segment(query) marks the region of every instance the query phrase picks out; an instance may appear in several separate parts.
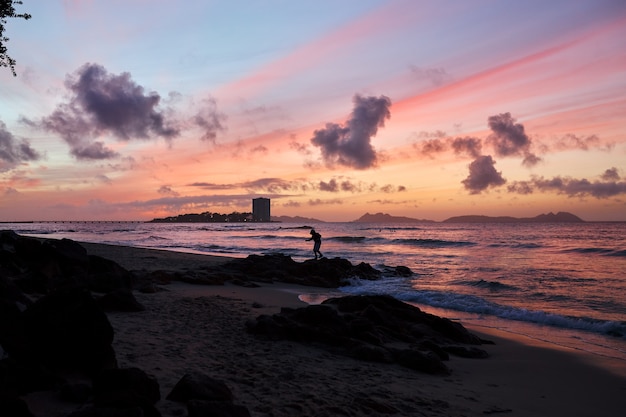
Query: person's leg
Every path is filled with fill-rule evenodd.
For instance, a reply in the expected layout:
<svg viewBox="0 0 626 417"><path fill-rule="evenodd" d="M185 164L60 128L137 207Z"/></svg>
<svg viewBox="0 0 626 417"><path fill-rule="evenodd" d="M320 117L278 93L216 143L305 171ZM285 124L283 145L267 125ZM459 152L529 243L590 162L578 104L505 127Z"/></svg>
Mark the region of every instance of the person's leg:
<svg viewBox="0 0 626 417"><path fill-rule="evenodd" d="M314 249L313 249L315 256L316 260L318 256L318 253L320 257L322 256L319 250L321 244L318 242L317 241L314 245Z"/></svg>

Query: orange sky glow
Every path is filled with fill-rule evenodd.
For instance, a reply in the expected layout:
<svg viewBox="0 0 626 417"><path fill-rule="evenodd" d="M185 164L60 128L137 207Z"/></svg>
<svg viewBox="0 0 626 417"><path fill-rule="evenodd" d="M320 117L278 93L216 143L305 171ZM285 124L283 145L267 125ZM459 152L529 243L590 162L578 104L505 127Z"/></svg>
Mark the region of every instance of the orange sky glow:
<svg viewBox="0 0 626 417"><path fill-rule="evenodd" d="M167 1L107 1L73 2L25 2L19 11L32 14L30 21L12 20L7 26L9 54L17 60L17 77L4 67L0 73L0 221L61 220L147 220L184 213L250 211L252 197L272 198L272 215L311 217L327 221L351 221L370 211L437 221L463 214L529 217L552 211L568 211L590 221L626 221L626 3L617 0L545 1L362 1L302 3L273 1L239 5L235 2L197 2L172 9Z"/></svg>

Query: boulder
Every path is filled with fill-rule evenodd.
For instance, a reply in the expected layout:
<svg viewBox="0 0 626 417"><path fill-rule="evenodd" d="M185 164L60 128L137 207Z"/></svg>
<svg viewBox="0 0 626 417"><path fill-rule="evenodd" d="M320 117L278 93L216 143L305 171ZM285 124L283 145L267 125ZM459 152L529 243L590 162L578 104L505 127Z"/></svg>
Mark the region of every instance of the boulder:
<svg viewBox="0 0 626 417"><path fill-rule="evenodd" d="M106 312L116 311L125 312L134 312L143 311L146 309L142 304L138 302L130 289L123 288L112 291L96 299L98 304Z"/></svg>
<svg viewBox="0 0 626 417"><path fill-rule="evenodd" d="M11 231L0 231L0 275L8 278L27 294L45 294L60 288L82 285L93 291L106 293L121 288L128 289L132 287L133 275L115 262L96 256L90 256L82 245L69 239L56 240L52 239L44 240L20 236Z"/></svg>
<svg viewBox="0 0 626 417"><path fill-rule="evenodd" d="M392 363L431 374L446 374L450 371L443 362L449 358L448 353L477 358L487 356L486 352L473 346L469 349L458 344L478 345L487 342L467 331L461 324L423 312L418 308L402 302L390 296L378 295L376 296L350 296L328 299L320 305L312 305L296 309L283 308L280 313L272 315L262 315L247 323L248 331L262 338L291 340L317 346L361 360Z"/></svg>
<svg viewBox="0 0 626 417"><path fill-rule="evenodd" d="M107 317L87 289L79 286L56 291L41 298L25 310L20 317L23 331L23 352L8 352L20 357L28 356L31 363L41 363L55 369L70 369L90 373L116 366L115 355L111 345L113 340L113 329Z"/></svg>
<svg viewBox="0 0 626 417"><path fill-rule="evenodd" d="M230 389L222 382L199 372L192 372L184 375L175 386L167 397L168 400L185 403L193 399L209 401L232 402L233 395Z"/></svg>
<svg viewBox="0 0 626 417"><path fill-rule="evenodd" d="M96 407L101 408L130 409L138 407L149 413L153 413L156 402L160 400L160 388L157 380L147 374L143 370L136 368L126 368L122 369L111 369L103 371L96 376L93 381L93 391L94 403Z"/></svg>
<svg viewBox="0 0 626 417"><path fill-rule="evenodd" d="M251 415L248 409L243 406L224 401L214 401L192 400L187 403L188 411L188 417L250 417Z"/></svg>
<svg viewBox="0 0 626 417"><path fill-rule="evenodd" d="M295 261L289 256L281 254L273 254L271 255L251 255L243 259L236 259L215 268L211 274L224 279L236 280L240 282L247 281L272 282L284 282L296 284L329 288L335 288L345 285L350 278L356 278L374 280L381 278L381 272L372 267L368 264L362 263L355 266L348 260L341 258L322 258L318 260L308 260L300 263Z"/></svg>

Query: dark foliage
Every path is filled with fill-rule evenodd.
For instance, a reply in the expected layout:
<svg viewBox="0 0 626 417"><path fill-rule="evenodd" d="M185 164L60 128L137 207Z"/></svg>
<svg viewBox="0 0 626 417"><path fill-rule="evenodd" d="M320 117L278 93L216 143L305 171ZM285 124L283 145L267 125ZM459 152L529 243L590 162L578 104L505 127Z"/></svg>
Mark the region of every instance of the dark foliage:
<svg viewBox="0 0 626 417"><path fill-rule="evenodd" d="M0 67L9 67L15 77L16 75L15 66L16 62L8 55L6 46L4 45L10 40L4 33L6 23L8 18L22 18L26 20L30 19L32 15L25 13L16 13L15 9L15 5L22 5L22 0L0 0Z"/></svg>

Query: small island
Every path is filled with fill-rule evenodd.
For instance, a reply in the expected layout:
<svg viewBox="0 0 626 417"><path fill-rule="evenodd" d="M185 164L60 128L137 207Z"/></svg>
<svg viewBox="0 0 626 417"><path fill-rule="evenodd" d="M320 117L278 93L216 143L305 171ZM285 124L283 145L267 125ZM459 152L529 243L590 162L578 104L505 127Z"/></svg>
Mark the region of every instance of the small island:
<svg viewBox="0 0 626 417"><path fill-rule="evenodd" d="M358 219L357 219L352 222L361 223L421 223L425 222L429 223L433 223L436 221L431 220L411 218L412 217L397 216L393 216L389 214L380 212L375 214L366 213Z"/></svg>
<svg viewBox="0 0 626 417"><path fill-rule="evenodd" d="M468 215L452 217L442 221L445 223L584 223L584 220L573 214L566 212L559 212L555 214L551 212L547 214L541 214L535 217L521 218L506 216L496 216L496 217L480 215Z"/></svg>

